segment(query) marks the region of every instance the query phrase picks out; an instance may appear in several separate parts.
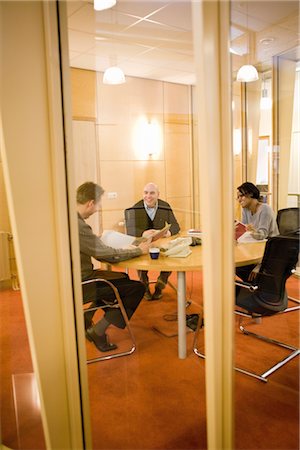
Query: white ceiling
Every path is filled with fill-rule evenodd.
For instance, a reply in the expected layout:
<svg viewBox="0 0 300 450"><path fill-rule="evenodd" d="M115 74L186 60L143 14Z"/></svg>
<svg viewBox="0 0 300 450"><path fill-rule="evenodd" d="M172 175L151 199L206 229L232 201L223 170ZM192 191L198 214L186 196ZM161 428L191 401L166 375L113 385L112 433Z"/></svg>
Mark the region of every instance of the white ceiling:
<svg viewBox="0 0 300 450"><path fill-rule="evenodd" d="M68 17L70 66L104 72L107 67L118 64L126 75L186 84L194 84L195 80L194 70L191 1L157 1L137 0L133 1L119 0L114 8L98 12L93 9L92 0L70 1L68 3ZM299 45L299 34L298 23L299 1L239 1L232 1L231 12L231 48L241 56L233 56L233 62L245 55L249 46L244 29L250 29L256 32L256 60L251 63L269 62L271 56Z"/></svg>

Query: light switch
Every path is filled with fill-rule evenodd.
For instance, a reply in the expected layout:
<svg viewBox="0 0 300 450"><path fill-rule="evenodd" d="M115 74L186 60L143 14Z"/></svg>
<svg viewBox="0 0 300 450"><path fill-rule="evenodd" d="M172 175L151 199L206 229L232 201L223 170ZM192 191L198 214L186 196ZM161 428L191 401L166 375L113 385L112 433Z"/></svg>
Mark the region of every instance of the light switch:
<svg viewBox="0 0 300 450"><path fill-rule="evenodd" d="M108 192L107 194L107 198L110 199L116 199L118 196L117 192Z"/></svg>

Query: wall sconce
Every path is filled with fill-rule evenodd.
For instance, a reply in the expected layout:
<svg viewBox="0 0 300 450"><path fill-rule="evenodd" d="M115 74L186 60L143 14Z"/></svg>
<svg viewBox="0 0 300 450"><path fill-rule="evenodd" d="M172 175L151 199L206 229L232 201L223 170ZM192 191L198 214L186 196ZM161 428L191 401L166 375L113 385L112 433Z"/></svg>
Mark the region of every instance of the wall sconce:
<svg viewBox="0 0 300 450"><path fill-rule="evenodd" d="M139 159L157 159L161 151L162 147L162 133L160 125L157 120L148 120L144 117L141 117L136 123L134 130L133 139L133 143L135 151Z"/></svg>

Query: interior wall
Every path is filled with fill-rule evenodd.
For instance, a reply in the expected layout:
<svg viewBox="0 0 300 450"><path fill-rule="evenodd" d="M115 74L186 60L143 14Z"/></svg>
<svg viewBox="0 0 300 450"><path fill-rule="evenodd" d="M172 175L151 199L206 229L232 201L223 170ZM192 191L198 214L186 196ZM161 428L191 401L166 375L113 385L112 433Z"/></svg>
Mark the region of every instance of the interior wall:
<svg viewBox="0 0 300 450"><path fill-rule="evenodd" d="M82 175L103 185L105 192L102 203L102 216L98 218L100 228L124 231L123 214L124 209L131 206L142 198L143 186L151 180L160 187L160 197L170 203L183 230L192 227L192 156L190 88L189 86L132 77L126 77L126 83L121 85L103 85L101 72L96 74L96 80L90 76L90 72L72 68L72 81L74 141L80 136L80 143L74 142L74 146L77 150L81 168L77 169L78 185L83 181ZM136 135L139 134L140 120L157 124L161 134L161 147L150 155L146 152L149 145L146 134L137 144ZM85 99L79 100L84 94L84 87L88 83L96 83L96 90L88 89L88 93L94 92L95 96L89 96L89 108ZM92 134L96 135L96 154L93 153ZM92 118L93 102L96 106L96 118ZM89 125L80 123L89 121Z"/></svg>
<svg viewBox="0 0 300 450"><path fill-rule="evenodd" d="M256 81L246 84L247 102L247 170L247 180L244 180L256 184L257 161L259 133L260 113L261 84L260 79Z"/></svg>
<svg viewBox="0 0 300 450"><path fill-rule="evenodd" d="M1 212L0 217L0 231L12 232L11 231L11 227L9 218L7 201L3 174L3 165L0 157L0 208Z"/></svg>
<svg viewBox="0 0 300 450"><path fill-rule="evenodd" d="M279 77L278 94L279 128L279 146L278 189L278 209L286 208L288 205L288 192L289 174L291 143L292 134L293 112L294 95L295 85L295 71L296 65L294 61L291 61L280 58L279 69L280 73Z"/></svg>
<svg viewBox="0 0 300 450"><path fill-rule="evenodd" d="M236 193L237 187L241 185L243 181L243 166L242 143L242 103L241 82L233 82L232 87L232 112L233 134L233 153L234 157L233 162L234 188L234 193ZM235 202L234 209L235 218L241 220L241 208L239 202Z"/></svg>

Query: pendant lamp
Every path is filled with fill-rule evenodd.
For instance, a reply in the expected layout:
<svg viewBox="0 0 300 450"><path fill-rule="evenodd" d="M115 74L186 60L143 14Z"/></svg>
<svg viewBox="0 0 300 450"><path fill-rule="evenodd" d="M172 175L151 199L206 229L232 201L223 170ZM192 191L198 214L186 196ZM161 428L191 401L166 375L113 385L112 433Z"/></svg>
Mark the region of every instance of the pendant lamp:
<svg viewBox="0 0 300 450"><path fill-rule="evenodd" d="M252 65L244 65L238 70L237 77L237 81L244 82L250 82L258 80L259 76L258 75L257 69Z"/></svg>
<svg viewBox="0 0 300 450"><path fill-rule="evenodd" d="M105 70L103 77L103 82L104 84L115 85L122 84L126 82L125 76L123 70L116 66L112 66Z"/></svg>
<svg viewBox="0 0 300 450"><path fill-rule="evenodd" d="M116 0L94 0L94 8L96 11L100 11L103 10L108 9L116 5Z"/></svg>
<svg viewBox="0 0 300 450"><path fill-rule="evenodd" d="M247 36L247 44L248 64L241 66L237 73L237 77L236 80L241 82L245 82L246 83L255 81L259 79L258 73L256 68L253 65L249 64L250 55L254 52L252 52L253 46L253 33L249 31L248 22L248 2L246 2L246 17L247 27L246 25L247 32L246 30Z"/></svg>

